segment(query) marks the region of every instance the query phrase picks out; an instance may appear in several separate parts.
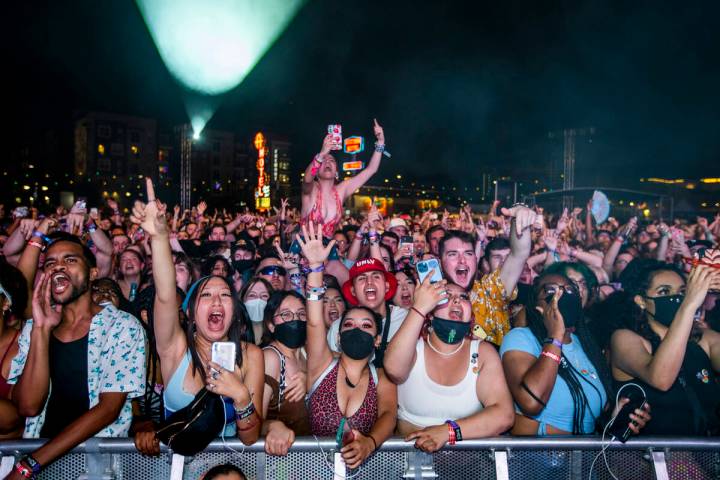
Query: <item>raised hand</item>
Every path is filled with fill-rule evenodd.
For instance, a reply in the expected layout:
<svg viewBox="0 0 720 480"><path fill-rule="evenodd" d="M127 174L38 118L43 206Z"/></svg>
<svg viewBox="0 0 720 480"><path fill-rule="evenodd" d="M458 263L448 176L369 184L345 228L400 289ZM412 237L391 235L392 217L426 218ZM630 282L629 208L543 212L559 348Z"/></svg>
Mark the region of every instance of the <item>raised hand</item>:
<svg viewBox="0 0 720 480"><path fill-rule="evenodd" d="M38 286L33 290L32 307L34 327L51 329L55 327L60 323L62 306L58 304L53 305L51 295L52 283L51 272L46 272L41 274Z"/></svg>
<svg viewBox="0 0 720 480"><path fill-rule="evenodd" d="M374 119L374 126L373 128L377 143L380 145L384 145L385 143L384 131L383 129L377 121L378 120Z"/></svg>
<svg viewBox="0 0 720 480"><path fill-rule="evenodd" d="M315 226L311 220L308 225L302 225L303 238L299 234L295 237L302 249L303 254L307 260L310 267L322 265L328 257L332 248L335 244L335 240L331 240L327 246L324 246L322 240L322 225Z"/></svg>
<svg viewBox="0 0 720 480"><path fill-rule="evenodd" d="M298 268L299 262L299 258L297 254L288 253L286 254L277 243L275 247L283 263L283 267L288 270L295 269L293 268Z"/></svg>
<svg viewBox="0 0 720 480"><path fill-rule="evenodd" d="M564 208L561 216L558 220L556 227L556 230L560 233L562 233L566 228L568 224L569 220L568 213L568 209Z"/></svg>
<svg viewBox="0 0 720 480"><path fill-rule="evenodd" d="M154 187L151 179L146 177L146 190L148 203L144 204L139 200L135 202L130 220L141 227L149 236L169 235L169 230L165 214L166 206L157 200L155 196Z"/></svg>
<svg viewBox="0 0 720 480"><path fill-rule="evenodd" d="M561 340L565 334L565 327L564 320L558 306L558 303L565 291L561 288L557 288L552 298L551 302L546 305L544 309L539 306L535 308L543 314L544 323L550 338Z"/></svg>
<svg viewBox="0 0 720 480"><path fill-rule="evenodd" d="M435 283L431 283L431 279L434 273L434 268L427 275L424 280L415 290L413 302L413 307L426 316L443 300L447 298L446 279Z"/></svg>
<svg viewBox="0 0 720 480"><path fill-rule="evenodd" d="M207 204L205 201L201 201L197 206L197 212L199 216L203 216L203 215L207 208ZM148 201L150 201L149 198Z"/></svg>
<svg viewBox="0 0 720 480"><path fill-rule="evenodd" d="M334 146L333 138L331 134L327 134L324 138L318 160L322 162L325 155L329 154L332 150Z"/></svg>
<svg viewBox="0 0 720 480"><path fill-rule="evenodd" d="M509 209L503 207L501 211L504 216L515 219L515 223L516 233L518 237L521 237L523 232L534 224L538 223L538 214L526 206L521 205L517 205Z"/></svg>
<svg viewBox="0 0 720 480"><path fill-rule="evenodd" d="M712 287L717 288L720 284L720 270L714 268L709 266L701 265L697 265L691 271L688 277L686 294L683 303L687 305L693 312L699 308L703 303L708 291Z"/></svg>

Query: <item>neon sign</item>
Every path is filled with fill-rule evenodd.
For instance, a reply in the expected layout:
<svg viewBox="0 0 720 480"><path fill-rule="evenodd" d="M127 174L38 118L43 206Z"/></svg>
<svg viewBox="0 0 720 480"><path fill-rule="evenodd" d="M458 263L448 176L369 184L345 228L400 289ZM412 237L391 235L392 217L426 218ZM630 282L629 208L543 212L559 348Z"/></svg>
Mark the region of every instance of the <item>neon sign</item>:
<svg viewBox="0 0 720 480"><path fill-rule="evenodd" d="M256 204L256 209L260 211L266 210L270 208L270 186L266 183L265 160L267 152L266 145L266 140L264 136L260 131L254 136L254 145L258 152L258 158L256 165L258 172L258 185L255 192Z"/></svg>

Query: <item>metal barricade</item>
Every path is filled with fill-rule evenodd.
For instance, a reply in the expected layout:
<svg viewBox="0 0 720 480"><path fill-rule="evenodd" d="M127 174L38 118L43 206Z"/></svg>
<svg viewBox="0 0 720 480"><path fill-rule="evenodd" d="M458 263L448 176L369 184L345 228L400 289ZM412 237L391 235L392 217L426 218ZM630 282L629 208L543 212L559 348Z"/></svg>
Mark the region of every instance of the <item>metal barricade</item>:
<svg viewBox="0 0 720 480"><path fill-rule="evenodd" d="M334 469L334 441L327 439L299 438L286 457L265 455L262 442L246 448L238 440L216 441L195 457L180 457L163 448L160 458L141 457L130 439L93 439L82 444L43 471L39 479L62 480L78 480L197 479L212 466L223 463L231 463L241 468L250 479L294 480L319 479L425 479L552 480L575 479L611 480L608 466L618 479L720 480L720 439L640 437L625 443L602 444L598 437L562 437L540 438L499 437L487 439L464 441L431 455L415 450L412 444L395 438L389 440L358 469L346 472L343 468ZM0 442L1 472L11 466L15 456L36 450L43 442L36 440ZM600 453L603 446L607 446L604 457Z"/></svg>

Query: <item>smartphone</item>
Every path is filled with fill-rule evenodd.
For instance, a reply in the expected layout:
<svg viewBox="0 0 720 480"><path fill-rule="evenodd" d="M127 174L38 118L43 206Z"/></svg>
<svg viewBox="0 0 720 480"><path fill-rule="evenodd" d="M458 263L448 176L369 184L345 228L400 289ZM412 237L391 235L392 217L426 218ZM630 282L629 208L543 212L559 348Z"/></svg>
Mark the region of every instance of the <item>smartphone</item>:
<svg viewBox="0 0 720 480"><path fill-rule="evenodd" d="M431 278L431 283L436 283L444 279L443 278L441 270L440 265L437 259L433 258L434 259L422 260L416 264L416 269L418 274L419 282L422 283L429 274L431 270L434 270L433 274ZM444 299L439 302L439 304L444 304L448 302L448 299Z"/></svg>
<svg viewBox="0 0 720 480"><path fill-rule="evenodd" d="M413 237L411 236L402 236L400 240L400 244L399 247L401 250L404 248L408 249L409 254L412 255L414 254L414 246Z"/></svg>
<svg viewBox="0 0 720 480"><path fill-rule="evenodd" d="M622 396L629 398L629 402L620 410L609 428L609 434L624 443L626 442L632 433L629 427L629 423L632 421L629 416L632 413L639 408L643 408L646 402L645 394L638 388L632 388L628 394Z"/></svg>
<svg viewBox="0 0 720 480"><path fill-rule="evenodd" d="M97 216L98 214L98 209L93 207L92 209L91 207L90 214L93 216Z"/></svg>
<svg viewBox="0 0 720 480"><path fill-rule="evenodd" d="M230 371L234 371L236 360L236 344L233 342L213 342L211 349L211 358L213 362L218 364L223 368Z"/></svg>
<svg viewBox="0 0 720 480"><path fill-rule="evenodd" d="M339 124L332 124L328 126L328 132L332 137L332 144L333 142L332 150L341 150L343 142L342 137L342 126Z"/></svg>
<svg viewBox="0 0 720 480"><path fill-rule="evenodd" d="M336 445L338 450L350 443L355 439L351 426L347 418L342 417L336 433Z"/></svg>

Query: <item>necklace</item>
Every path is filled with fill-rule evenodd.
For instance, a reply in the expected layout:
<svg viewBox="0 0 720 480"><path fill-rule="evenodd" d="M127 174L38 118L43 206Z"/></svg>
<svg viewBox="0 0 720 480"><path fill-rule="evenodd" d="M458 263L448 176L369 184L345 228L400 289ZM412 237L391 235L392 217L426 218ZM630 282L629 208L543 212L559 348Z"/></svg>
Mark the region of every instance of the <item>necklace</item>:
<svg viewBox="0 0 720 480"><path fill-rule="evenodd" d="M428 335L427 339L427 343L434 352L442 356L447 356L445 357L451 356L455 354L461 350L464 345L465 339L464 337L458 348L451 352L447 353L441 352L435 348L432 344L430 335Z"/></svg>
<svg viewBox="0 0 720 480"><path fill-rule="evenodd" d="M354 389L355 387L356 389L357 384L351 382L348 377L347 374L347 372L344 366L343 366L341 362L340 365L345 373L345 382L347 386ZM361 376L359 377L362 377L362 373L361 371Z"/></svg>

